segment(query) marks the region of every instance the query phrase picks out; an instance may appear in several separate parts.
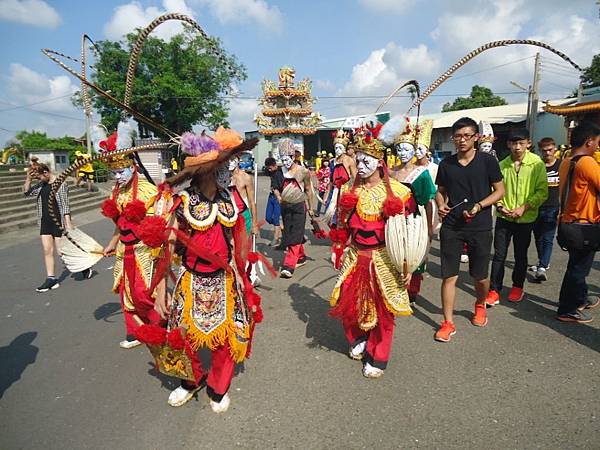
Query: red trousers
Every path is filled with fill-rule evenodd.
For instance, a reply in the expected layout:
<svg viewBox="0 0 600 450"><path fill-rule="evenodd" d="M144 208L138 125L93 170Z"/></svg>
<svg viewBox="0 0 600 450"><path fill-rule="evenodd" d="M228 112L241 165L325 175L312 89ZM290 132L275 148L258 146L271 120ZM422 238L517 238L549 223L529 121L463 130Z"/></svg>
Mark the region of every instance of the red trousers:
<svg viewBox="0 0 600 450"><path fill-rule="evenodd" d="M423 280L423 275L420 273L413 273L411 279L410 283L407 290L410 299L413 300L417 297L420 292L422 280Z"/></svg>
<svg viewBox="0 0 600 450"><path fill-rule="evenodd" d="M145 284L142 276L137 269L133 245L126 245L123 258L124 276L121 282L120 291L120 296L121 304L125 320L126 331L128 336L133 336L136 328L139 326L134 317L136 315L145 323L157 324L161 321L161 317L154 309L154 299L146 292L147 288ZM130 311L125 308L124 297L125 299L125 282L129 283L129 291L131 295L131 301L135 309L134 311Z"/></svg>
<svg viewBox="0 0 600 450"><path fill-rule="evenodd" d="M305 256L304 248L303 244L297 244L293 245L288 245L287 250L283 263L283 268L294 270L299 260Z"/></svg>
<svg viewBox="0 0 600 450"><path fill-rule="evenodd" d="M228 391L234 372L235 363L231 356L230 351L229 344L228 343L211 351L212 361L208 374L206 382L209 395L213 400L219 401ZM205 375L205 371L200 360L198 353L194 353L192 359L192 367L196 380L195 384L185 383L184 387L189 388L194 388L198 386Z"/></svg>

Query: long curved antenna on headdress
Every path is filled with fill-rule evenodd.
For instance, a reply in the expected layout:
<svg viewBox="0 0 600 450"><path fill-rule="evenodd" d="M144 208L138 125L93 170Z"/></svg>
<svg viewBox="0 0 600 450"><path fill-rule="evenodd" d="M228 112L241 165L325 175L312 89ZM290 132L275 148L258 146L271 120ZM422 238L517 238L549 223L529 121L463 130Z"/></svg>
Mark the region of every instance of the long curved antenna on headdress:
<svg viewBox="0 0 600 450"><path fill-rule="evenodd" d="M459 60L431 84L426 89L415 101L408 110L407 114L416 107L419 107L424 100L432 93L457 70L476 56L489 49L511 45L528 45L540 47L548 50L562 58L576 69L582 71L581 67L574 62L565 54L542 42L533 40L513 39L504 40L489 42L472 51Z"/></svg>
<svg viewBox="0 0 600 450"><path fill-rule="evenodd" d="M378 107L375 111L375 114L383 108L399 91L405 87L410 86L414 86L416 91L417 97L417 99L420 95L420 88L419 84L417 80L410 80L405 82L395 89Z"/></svg>
<svg viewBox="0 0 600 450"><path fill-rule="evenodd" d="M87 34L83 34L81 41L81 76L83 79L87 79L86 72L86 48L86 41L89 42L99 53L99 50L95 43ZM91 100L85 84L83 80L81 80L81 94L84 111L85 115L91 118L92 114Z"/></svg>
<svg viewBox="0 0 600 450"><path fill-rule="evenodd" d="M140 121L152 128L172 138L176 138L178 134L157 123L118 100L107 92L103 90L87 79L62 62L57 56L65 57L72 60L76 61L76 60L53 50L47 49L42 49L42 52L49 58L69 73L77 78L91 88L100 95L107 99Z"/></svg>
<svg viewBox="0 0 600 450"><path fill-rule="evenodd" d="M209 52L218 59L224 66L229 68L231 73L235 75L235 72L229 65L223 54L218 50L214 40L210 38L197 22L188 16L180 13L167 13L157 18L139 33L137 40L131 52L129 62L127 73L124 99L123 103L129 107L133 88L133 83L138 60L140 54L144 44L149 34L157 27L161 24L170 20L177 20L189 24L207 41Z"/></svg>

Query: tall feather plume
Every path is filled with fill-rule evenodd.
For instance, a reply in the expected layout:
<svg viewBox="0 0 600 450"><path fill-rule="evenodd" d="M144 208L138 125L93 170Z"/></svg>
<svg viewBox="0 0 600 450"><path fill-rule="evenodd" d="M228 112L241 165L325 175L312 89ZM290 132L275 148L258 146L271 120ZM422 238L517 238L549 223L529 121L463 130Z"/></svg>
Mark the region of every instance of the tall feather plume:
<svg viewBox="0 0 600 450"><path fill-rule="evenodd" d="M396 137L404 131L406 127L407 123L406 117L402 115L393 116L389 121L384 124L379 133L379 139L384 145L388 146L392 146Z"/></svg>
<svg viewBox="0 0 600 450"><path fill-rule="evenodd" d="M116 146L117 150L132 147L133 143L133 135L135 131L134 125L132 120L126 121L128 122L123 121L119 122L117 129L117 139Z"/></svg>
<svg viewBox="0 0 600 450"><path fill-rule="evenodd" d="M106 133L103 127L99 125L94 125L91 130L90 137L94 147L95 151L98 153L102 152L103 150L99 145L101 141L103 141L107 139Z"/></svg>

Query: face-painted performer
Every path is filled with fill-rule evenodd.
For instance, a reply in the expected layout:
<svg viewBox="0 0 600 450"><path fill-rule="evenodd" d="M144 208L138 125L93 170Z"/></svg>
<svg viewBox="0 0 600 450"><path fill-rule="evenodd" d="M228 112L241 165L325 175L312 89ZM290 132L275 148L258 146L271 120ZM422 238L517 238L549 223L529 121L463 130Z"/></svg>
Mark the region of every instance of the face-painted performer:
<svg viewBox="0 0 600 450"><path fill-rule="evenodd" d="M258 235L258 219L255 199L254 178L239 167L240 160L239 157L234 157L229 162L228 166L230 174L229 188L240 213L243 215L246 225L246 231L248 235L253 234Z"/></svg>
<svg viewBox="0 0 600 450"><path fill-rule="evenodd" d="M283 221L283 230L282 243L287 248L280 274L281 278L291 278L296 268L306 263L306 257L304 248L305 236L305 228L307 209L310 216L314 216L313 196L310 171L303 166L296 163L294 159L295 147L291 139L283 139L279 144L279 151L283 167L284 180L281 193L281 214Z"/></svg>
<svg viewBox="0 0 600 450"><path fill-rule="evenodd" d="M417 125L411 124L408 118L400 116L392 119L385 124L382 130L382 141L389 146L393 145L401 162L391 174L393 178L410 188L417 205L424 207L429 231L429 240L432 236L434 228L434 199L437 190L430 173L424 165L414 163L412 159L416 156L417 161L421 160L426 157L430 143L433 122L429 120L422 121ZM413 274L408 290L411 302L414 302L420 291L423 274L426 268L424 262Z"/></svg>
<svg viewBox="0 0 600 450"><path fill-rule="evenodd" d="M411 194L409 189L387 176L387 169L384 163L385 148L377 138L378 128L359 131L355 137L355 144L358 178L350 190L341 196L336 239L348 249L344 254L342 267L331 297L332 315L341 319L350 348L350 357L364 362L363 375L372 378L382 376L390 355L394 326L394 316L412 314L406 289L406 279L392 265L386 249L385 228L388 218L397 214L403 214L411 205Z"/></svg>
<svg viewBox="0 0 600 450"><path fill-rule="evenodd" d="M242 362L249 355L254 323L261 321L260 297L254 292L245 270L245 264L251 257L244 219L229 191L230 177L230 160L242 151L253 149L257 140L244 141L236 132L220 127L214 135L185 133L181 139L182 150L189 155L184 162L185 168L167 181L158 203L163 222L159 226L160 232L147 232L148 236L164 235L165 230L171 230L170 242L160 241L152 245L161 248L165 259L169 262L173 242L178 242L174 249L181 257L181 264L171 299L165 294L169 263L157 276L157 307L168 321L167 341L179 340L186 350L193 370L193 380L182 379L181 386L171 392L168 402L171 406L183 406L205 383L213 412L226 411L230 403L228 392L236 363ZM197 351L207 347L213 356L210 370L204 370ZM190 186L176 194L171 188L189 180Z"/></svg>
<svg viewBox="0 0 600 450"><path fill-rule="evenodd" d="M154 311L154 299L151 293L147 293L152 277L153 260L150 249L139 240L138 229L140 222L148 215L153 215L152 205L157 192L156 187L145 179L139 176L137 167L132 158L128 156L123 157L116 156L108 159L107 164L115 182L112 196L103 203L101 213L115 222L115 228L113 236L104 250L105 255L115 254L113 291L120 294L127 335L126 339L120 342L120 347L127 349L141 344L135 337L135 331L138 326L135 316L145 323L154 323L160 319ZM116 150L132 147L131 127L126 123L120 123L117 131L105 140L98 143L99 147L108 155Z"/></svg>
<svg viewBox="0 0 600 450"><path fill-rule="evenodd" d="M493 144L496 139L494 135L493 129L491 124L487 122L481 121L479 123L479 133L480 137L478 141L478 149L483 152L491 155L498 159L495 151L493 148Z"/></svg>

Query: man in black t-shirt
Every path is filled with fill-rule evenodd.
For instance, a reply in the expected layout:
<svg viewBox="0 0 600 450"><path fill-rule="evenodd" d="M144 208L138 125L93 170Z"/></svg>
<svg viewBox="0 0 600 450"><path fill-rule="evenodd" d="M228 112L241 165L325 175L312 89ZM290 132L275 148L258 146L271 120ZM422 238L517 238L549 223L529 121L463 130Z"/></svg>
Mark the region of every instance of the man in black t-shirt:
<svg viewBox="0 0 600 450"><path fill-rule="evenodd" d="M538 264L530 267L538 281L547 281L547 276L546 272L549 267L553 246L553 242L556 229L559 209L559 168L561 161L556 158L556 145L554 140L549 137L545 137L538 142L538 147L545 164L546 170L548 189L548 199L539 207L539 214L533 229L538 258Z"/></svg>
<svg viewBox="0 0 600 450"><path fill-rule="evenodd" d="M438 187L436 201L442 223L440 234L441 268L443 278L441 292L444 320L435 335L437 341L448 342L456 332L453 316L456 286L459 270L461 253L465 243L468 247L469 273L473 277L477 296L474 315L471 320L472 325L483 327L487 324L485 300L487 296L490 282L488 276L492 238L492 217L491 206L504 196L504 186L498 162L492 155L476 151L476 143L479 137L477 124L472 118L464 117L453 123L452 136L457 153L446 158L440 163L436 180Z"/></svg>

